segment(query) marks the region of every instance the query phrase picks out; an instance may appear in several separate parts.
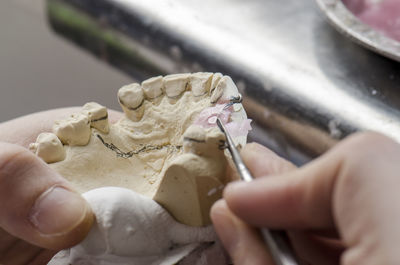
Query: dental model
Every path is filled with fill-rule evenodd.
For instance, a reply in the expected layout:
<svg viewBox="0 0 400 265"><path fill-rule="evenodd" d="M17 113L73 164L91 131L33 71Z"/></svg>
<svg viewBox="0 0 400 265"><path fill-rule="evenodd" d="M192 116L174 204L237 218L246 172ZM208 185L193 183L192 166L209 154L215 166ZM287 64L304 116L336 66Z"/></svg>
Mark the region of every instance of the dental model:
<svg viewBox="0 0 400 265"><path fill-rule="evenodd" d="M124 86L118 92L118 100L125 114L116 124L109 124L106 108L96 103L86 103L80 112L54 123L53 133L43 133L38 136L36 143L31 144L30 149L68 180L81 192L91 205L96 216L97 223L83 242L69 250L61 251L49 264L187 264L226 264L220 245L214 244L216 237L210 225L209 210L213 203L221 197L223 186L230 181L225 175L227 159L224 149L224 136L216 126L217 115L222 120L238 145L244 145L251 125L240 103L232 104L239 94L234 82L226 75L207 73L196 73L153 77L141 83Z"/></svg>

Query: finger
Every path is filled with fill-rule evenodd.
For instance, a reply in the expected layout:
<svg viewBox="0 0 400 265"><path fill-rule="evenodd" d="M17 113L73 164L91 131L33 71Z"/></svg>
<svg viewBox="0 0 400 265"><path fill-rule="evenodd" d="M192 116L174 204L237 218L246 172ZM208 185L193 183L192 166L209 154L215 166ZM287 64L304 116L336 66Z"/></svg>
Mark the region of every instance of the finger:
<svg viewBox="0 0 400 265"><path fill-rule="evenodd" d="M304 264L335 264L338 260L342 249L339 243L332 244L332 243L314 236L311 236L312 234L300 232L290 232L289 235L296 252L298 254L300 259L305 261ZM247 145L240 151L244 161L251 171L254 176L257 177L280 174L288 172L295 169L294 165L278 156L273 152L259 144L252 143ZM317 231L317 233L326 234L326 231ZM261 246L266 243L260 242ZM333 235L330 231L329 236Z"/></svg>
<svg viewBox="0 0 400 265"><path fill-rule="evenodd" d="M40 248L36 246L34 246L26 242L21 240L17 240L16 242L9 247L5 253L0 256L0 264L6 264L19 265L32 264L32 262L40 253L43 249Z"/></svg>
<svg viewBox="0 0 400 265"><path fill-rule="evenodd" d="M70 108L63 108L40 112L28 115L11 120L6 122L0 123L0 141L5 142L16 144L26 147L28 147L30 143L34 142L39 134L43 132L51 132L53 124L55 120L62 119L67 117L74 113L78 112L82 109L78 107L72 107ZM116 122L122 115L123 113L112 110L108 110L110 124Z"/></svg>
<svg viewBox="0 0 400 265"><path fill-rule="evenodd" d="M224 247L228 252L233 261L234 264L249 265L273 265L272 259L267 251L261 238L257 231L247 225L233 215L226 205L225 201L221 200L214 204L211 210L211 217L217 233Z"/></svg>
<svg viewBox="0 0 400 265"><path fill-rule="evenodd" d="M257 179L250 183L238 182L230 184L225 190L224 196L230 208L238 217L255 226L264 226L272 228L283 228L328 229L334 226L333 212L344 211L339 216L352 216L348 219L341 217L340 222L352 223L359 228L359 224L354 223L354 219L360 219L361 224L367 222L360 217L356 218L353 213L362 209L366 211L373 205L380 215L372 213L383 217L383 211L387 211L387 207L379 207L370 194L384 194L384 198L390 198L389 194L398 194L394 189L400 185L400 180L397 175L400 170L400 166L394 161L396 157L400 157L400 146L386 137L371 133L351 137L320 158L300 169L286 173L276 178L263 178ZM379 202L383 205L390 205L389 199L384 202ZM333 204L341 206L333 209ZM385 193L385 189L392 192Z"/></svg>
<svg viewBox="0 0 400 265"><path fill-rule="evenodd" d="M336 240L327 239L316 236L314 234L302 231L292 231L288 234L292 245L300 260L304 261L306 265L307 264L330 265L336 265L340 263L340 257L344 250L344 248L340 241Z"/></svg>
<svg viewBox="0 0 400 265"><path fill-rule="evenodd" d="M333 180L332 172L336 172L336 167L324 168L325 177L317 178L319 172L311 166L292 172L286 173L278 177L256 179L250 183L242 182L235 182L228 185L224 191L224 197L232 211L246 222L256 226L265 226L271 228L303 228L324 229L333 225L330 205L329 205L332 192L331 188Z"/></svg>
<svg viewBox="0 0 400 265"><path fill-rule="evenodd" d="M62 249L76 244L86 236L93 222L93 215L89 206L83 198L71 188L70 184L38 158L22 147L4 143L0 143L0 226L7 232L32 244L50 249Z"/></svg>
<svg viewBox="0 0 400 265"><path fill-rule="evenodd" d="M255 143L250 143L245 146L241 151L241 155L244 162L251 172L254 177L268 176L268 175L284 173L295 169L294 165L288 161L282 158L267 148L259 144Z"/></svg>
<svg viewBox="0 0 400 265"><path fill-rule="evenodd" d="M37 256L33 259L29 265L38 265L47 264L57 253L57 251L49 250L47 250L43 249L43 250L39 252Z"/></svg>

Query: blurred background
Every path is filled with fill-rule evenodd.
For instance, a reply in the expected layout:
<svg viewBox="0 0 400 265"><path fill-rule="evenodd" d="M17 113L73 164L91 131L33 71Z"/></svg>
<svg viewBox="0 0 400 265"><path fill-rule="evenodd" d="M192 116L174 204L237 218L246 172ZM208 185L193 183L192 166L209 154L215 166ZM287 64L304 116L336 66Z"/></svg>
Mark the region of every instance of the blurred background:
<svg viewBox="0 0 400 265"><path fill-rule="evenodd" d="M345 6L341 0L286 0L284 5L281 0L83 0L13 0L0 2L0 122L37 111L68 106L80 106L89 101L95 101L110 108L119 110L116 94L122 85L160 74L203 71L224 73L231 76L244 96L244 106L254 125L249 140L261 142L297 164L301 164L329 149L339 140L356 131L373 130L386 134L400 141L400 42L388 38L393 27L393 23L400 15L392 14L389 21L384 20L387 7L382 5L382 12L368 13L368 7L386 1L392 11L392 5L400 6L397 1L346 0Z"/></svg>
<svg viewBox="0 0 400 265"><path fill-rule="evenodd" d="M23 115L43 110L68 106L80 106L89 101L96 101L111 108L120 109L116 97L117 90L124 84L132 82L133 78L105 63L101 63L99 59L53 32L48 22L46 0L13 0L11 1L0 1L0 122L4 121Z"/></svg>

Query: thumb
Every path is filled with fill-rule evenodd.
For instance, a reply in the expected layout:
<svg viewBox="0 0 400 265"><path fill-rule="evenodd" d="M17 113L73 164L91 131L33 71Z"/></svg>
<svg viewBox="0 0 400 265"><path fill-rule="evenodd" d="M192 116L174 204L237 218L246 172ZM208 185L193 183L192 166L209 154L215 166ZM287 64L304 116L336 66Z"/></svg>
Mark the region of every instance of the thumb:
<svg viewBox="0 0 400 265"><path fill-rule="evenodd" d="M44 248L57 250L73 246L81 241L87 234L94 220L90 207L80 194L73 190L68 182L41 160L24 148L12 144L0 143L0 227L12 235L33 244Z"/></svg>

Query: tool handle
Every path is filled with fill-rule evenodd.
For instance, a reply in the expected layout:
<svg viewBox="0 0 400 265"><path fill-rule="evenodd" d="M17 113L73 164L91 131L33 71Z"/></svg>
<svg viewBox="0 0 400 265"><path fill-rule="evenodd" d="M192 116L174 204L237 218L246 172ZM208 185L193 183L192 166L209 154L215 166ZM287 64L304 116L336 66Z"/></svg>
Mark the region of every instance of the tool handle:
<svg viewBox="0 0 400 265"><path fill-rule="evenodd" d="M268 246L273 259L276 265L298 265L293 250L290 245L286 234L282 231L276 230L260 229L260 230L265 242Z"/></svg>

